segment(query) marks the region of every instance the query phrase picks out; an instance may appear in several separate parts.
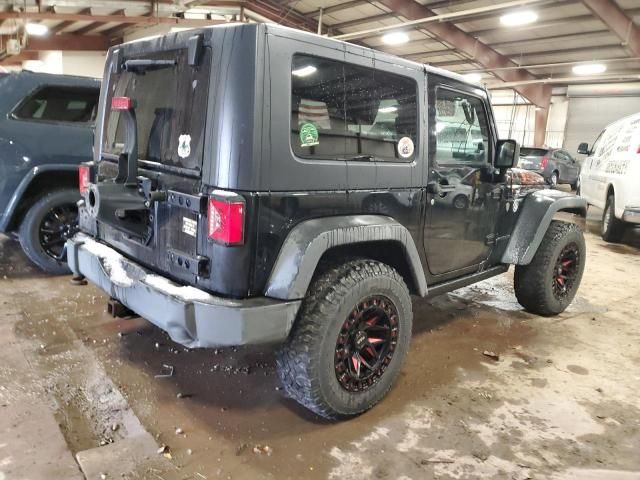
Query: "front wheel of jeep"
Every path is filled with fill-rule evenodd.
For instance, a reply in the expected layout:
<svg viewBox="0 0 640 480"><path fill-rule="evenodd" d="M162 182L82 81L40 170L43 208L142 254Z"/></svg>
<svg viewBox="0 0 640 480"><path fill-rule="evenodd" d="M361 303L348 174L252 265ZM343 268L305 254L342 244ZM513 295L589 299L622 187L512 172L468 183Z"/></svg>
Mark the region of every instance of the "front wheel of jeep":
<svg viewBox="0 0 640 480"><path fill-rule="evenodd" d="M328 269L314 280L304 301L287 343L277 355L277 367L280 379L288 395L320 416L329 419L338 419L356 416L371 408L385 396L398 377L409 347L412 325L412 307L408 288L396 270L383 263L366 259L359 259Z"/></svg>
<svg viewBox="0 0 640 480"><path fill-rule="evenodd" d="M64 257L64 246L67 239L77 230L78 216L77 202L80 198L77 190L65 188L48 192L33 204L27 212L19 228L19 240L23 250L32 262L46 272L54 274L65 274L70 272Z"/></svg>
<svg viewBox="0 0 640 480"><path fill-rule="evenodd" d="M586 252L584 236L578 225L572 223L557 221L552 221L533 259L529 265L519 265L515 267L514 283L515 293L519 303L529 312L545 316L557 315L565 310L573 299L579 287L585 266Z"/></svg>

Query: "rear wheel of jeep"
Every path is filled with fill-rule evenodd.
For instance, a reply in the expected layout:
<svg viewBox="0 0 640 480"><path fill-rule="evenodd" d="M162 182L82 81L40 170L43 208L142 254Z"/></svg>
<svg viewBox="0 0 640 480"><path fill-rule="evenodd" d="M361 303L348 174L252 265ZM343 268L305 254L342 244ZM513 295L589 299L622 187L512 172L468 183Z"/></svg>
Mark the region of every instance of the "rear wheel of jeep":
<svg viewBox="0 0 640 480"><path fill-rule="evenodd" d="M576 224L558 221L553 221L549 227L533 259L529 265L519 265L515 267L514 284L516 297L521 305L529 312L546 316L556 315L564 311L572 301L578 289L583 274L586 256L585 243L582 231Z"/></svg>
<svg viewBox="0 0 640 480"><path fill-rule="evenodd" d="M608 196L602 218L602 224L601 235L604 240L608 242L619 242L624 234L624 224L622 221L615 217L615 198L613 194Z"/></svg>
<svg viewBox="0 0 640 480"><path fill-rule="evenodd" d="M28 258L44 271L54 274L65 274L70 272L67 264L63 259L64 246L67 238L77 230L78 212L76 203L79 199L79 193L73 189L60 189L47 193L34 203L27 212L24 219L19 228L19 241Z"/></svg>
<svg viewBox="0 0 640 480"><path fill-rule="evenodd" d="M327 270L316 279L309 288L309 294L304 301L287 343L277 355L278 374L288 395L320 416L330 419L346 418L360 414L372 407L384 397L397 378L409 347L412 324L412 309L409 291L401 276L391 266L372 260L363 259L352 261Z"/></svg>

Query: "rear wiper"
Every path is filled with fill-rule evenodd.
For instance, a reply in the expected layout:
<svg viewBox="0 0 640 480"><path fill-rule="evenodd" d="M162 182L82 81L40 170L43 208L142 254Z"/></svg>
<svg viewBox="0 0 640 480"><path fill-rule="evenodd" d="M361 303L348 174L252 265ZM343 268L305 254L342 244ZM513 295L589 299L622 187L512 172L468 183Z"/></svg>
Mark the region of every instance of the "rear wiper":
<svg viewBox="0 0 640 480"><path fill-rule="evenodd" d="M141 59L135 60L128 60L124 62L124 70L128 72L137 73L142 73L148 71L156 70L175 67L177 64L176 60L163 60Z"/></svg>

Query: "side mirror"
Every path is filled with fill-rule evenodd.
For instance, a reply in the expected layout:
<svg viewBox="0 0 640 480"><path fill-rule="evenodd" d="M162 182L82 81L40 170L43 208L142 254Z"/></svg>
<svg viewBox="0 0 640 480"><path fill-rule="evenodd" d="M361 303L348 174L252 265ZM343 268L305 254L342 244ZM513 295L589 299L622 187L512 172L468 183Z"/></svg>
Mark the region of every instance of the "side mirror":
<svg viewBox="0 0 640 480"><path fill-rule="evenodd" d="M588 144L585 142L579 144L577 151L578 154L582 154L587 155L590 153L589 150Z"/></svg>
<svg viewBox="0 0 640 480"><path fill-rule="evenodd" d="M494 167L500 169L505 169L512 168L515 164L519 157L520 147L517 141L512 139L505 140L498 140L496 147L496 154L494 162Z"/></svg>

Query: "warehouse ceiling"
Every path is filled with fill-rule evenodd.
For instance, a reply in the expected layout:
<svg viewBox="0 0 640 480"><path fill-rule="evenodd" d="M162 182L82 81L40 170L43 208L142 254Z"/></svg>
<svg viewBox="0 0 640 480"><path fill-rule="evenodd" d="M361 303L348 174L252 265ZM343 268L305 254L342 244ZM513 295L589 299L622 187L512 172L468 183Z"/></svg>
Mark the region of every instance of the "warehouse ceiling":
<svg viewBox="0 0 640 480"><path fill-rule="evenodd" d="M479 0L261 0L165 1L105 0L86 1L72 0L0 0L0 59L0 64L16 63L34 57L42 50L105 50L130 31L159 24L181 27L193 27L236 21L269 21L342 39L464 74L476 73L489 88L511 87L536 104L544 106L551 86L582 82L627 81L640 79L640 5L638 0L541 0L501 1ZM26 23L47 25L49 34L40 37L30 36L19 53L8 47L11 39L21 38ZM505 26L501 20L502 15L523 11L535 13L536 19L520 26ZM576 75L574 66L594 63L604 65L606 71ZM409 35L404 44L393 46L385 43L384 35L398 32Z"/></svg>

